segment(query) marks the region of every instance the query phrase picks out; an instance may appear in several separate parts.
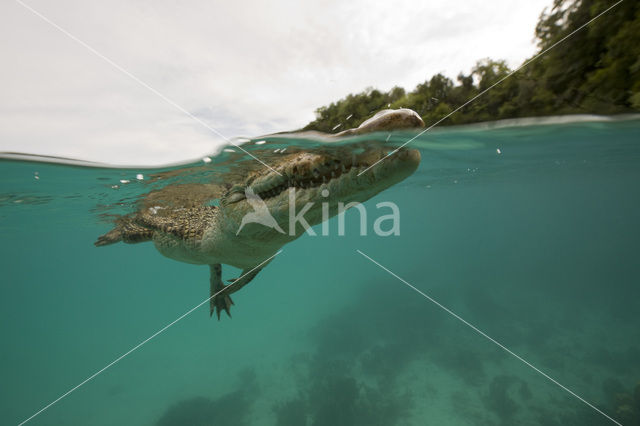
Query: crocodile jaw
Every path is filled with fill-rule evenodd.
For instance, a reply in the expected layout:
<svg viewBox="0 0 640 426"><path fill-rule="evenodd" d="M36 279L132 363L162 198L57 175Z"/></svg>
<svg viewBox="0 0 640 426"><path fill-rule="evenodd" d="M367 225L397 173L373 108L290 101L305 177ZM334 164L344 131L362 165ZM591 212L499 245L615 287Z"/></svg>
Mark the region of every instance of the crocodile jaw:
<svg viewBox="0 0 640 426"><path fill-rule="evenodd" d="M413 149L402 149L369 169L368 168L389 153L391 149L371 148L358 151L341 151L337 153L326 153L304 152L291 154L274 168L281 174L270 172L248 179L244 189L248 187L264 201L269 212L284 232L256 223L247 224L237 237L250 244L251 239L260 244L267 243L281 245L298 237L306 231L299 221L294 227L290 227L290 219L310 204L303 216L309 226L314 226L339 213L339 202L343 205L356 202L363 202L408 177L416 170L420 162L420 152ZM240 198L229 203L222 199L223 226L227 231L235 234L241 225L243 216L255 210L239 192L228 197Z"/></svg>

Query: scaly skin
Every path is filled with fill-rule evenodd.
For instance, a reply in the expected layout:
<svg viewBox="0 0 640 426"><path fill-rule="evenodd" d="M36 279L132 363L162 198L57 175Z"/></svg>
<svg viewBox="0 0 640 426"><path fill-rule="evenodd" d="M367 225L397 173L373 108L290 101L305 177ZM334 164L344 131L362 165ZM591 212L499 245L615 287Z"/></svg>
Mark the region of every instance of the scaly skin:
<svg viewBox="0 0 640 426"><path fill-rule="evenodd" d="M242 180L237 181L220 197L215 196L221 189L213 184L195 184L171 185L147 195L139 212L116 220L116 228L99 238L95 244L100 246L118 242L134 243L152 240L160 253L167 257L187 263L211 265L210 295L210 315L216 312L219 320L222 310L230 314L231 294L250 282L265 265L257 266L272 256L287 243L301 236L307 229L299 222L290 230L290 215L292 206L296 214L300 213L308 203L313 203L303 216L310 227L324 221L322 204L329 205L329 218L338 214L338 203L363 202L411 175L419 165L420 155L417 150L402 149L358 177L358 174L390 152L389 148L360 146L356 148L338 147L326 147L283 154L269 164L275 171L263 167L248 173ZM416 127L425 125L412 110L398 110L377 115L351 133L355 134L406 127ZM227 264L244 270L240 278L225 286L221 278L221 264ZM260 206L266 206L272 218L269 226L247 221L246 217L254 217ZM219 197L219 207L209 206L206 202ZM257 195L265 204L256 203L253 194Z"/></svg>

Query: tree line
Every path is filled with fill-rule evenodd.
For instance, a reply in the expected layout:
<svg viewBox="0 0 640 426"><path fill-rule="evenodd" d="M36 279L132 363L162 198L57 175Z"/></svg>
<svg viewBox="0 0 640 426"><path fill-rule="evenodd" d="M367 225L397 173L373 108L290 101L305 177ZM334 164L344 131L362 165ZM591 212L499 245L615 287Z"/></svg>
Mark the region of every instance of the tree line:
<svg viewBox="0 0 640 426"><path fill-rule="evenodd" d="M482 59L478 61L469 74L460 73L455 82L441 74L433 76L409 92L398 86L386 92L371 88L317 109L316 119L302 129L332 133L357 126L378 111L387 108L410 108L419 113L427 125L434 124L477 95L483 94L443 121L443 126L509 118L567 114L613 114L640 111L640 1L624 1L581 30L563 40L581 26L611 6L614 1L596 0L554 0L553 7L543 10L536 26L537 54L545 52L542 56L527 64L533 57L526 60L523 67L508 78L512 71L503 60Z"/></svg>

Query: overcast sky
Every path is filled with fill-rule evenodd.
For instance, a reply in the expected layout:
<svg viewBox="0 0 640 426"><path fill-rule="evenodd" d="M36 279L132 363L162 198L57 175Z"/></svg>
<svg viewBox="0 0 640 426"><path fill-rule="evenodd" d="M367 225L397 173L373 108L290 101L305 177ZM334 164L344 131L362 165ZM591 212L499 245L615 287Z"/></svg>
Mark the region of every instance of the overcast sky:
<svg viewBox="0 0 640 426"><path fill-rule="evenodd" d="M298 128L312 120L316 108L371 86L387 91L396 84L409 90L440 71L453 79L461 70L468 73L477 60L486 57L506 59L513 68L535 52L534 29L540 13L552 0L457 0L407 1L403 0L245 1L91 0L20 0L228 138L250 136ZM60 156L119 164L152 165L198 158L213 151L225 140L14 0L0 2L0 150Z"/></svg>

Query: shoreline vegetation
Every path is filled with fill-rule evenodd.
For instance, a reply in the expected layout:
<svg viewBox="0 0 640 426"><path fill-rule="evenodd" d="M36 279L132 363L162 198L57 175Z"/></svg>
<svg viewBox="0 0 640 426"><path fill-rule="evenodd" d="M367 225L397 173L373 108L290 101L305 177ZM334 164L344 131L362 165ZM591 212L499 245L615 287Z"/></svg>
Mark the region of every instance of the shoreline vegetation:
<svg viewBox="0 0 640 426"><path fill-rule="evenodd" d="M581 114L611 115L640 112L640 2L624 1L593 22L444 120L438 126L457 125L517 118ZM435 75L408 92L397 86L386 92L371 88L356 94L350 94L334 103L316 109L316 119L301 129L333 133L356 127L381 109L411 108L419 114L427 126L432 125L512 72L504 61L486 58L478 61L469 74L459 73L455 82L440 73ZM543 9L535 29L538 51L523 64L544 51L614 4L612 0L555 0L551 10Z"/></svg>

